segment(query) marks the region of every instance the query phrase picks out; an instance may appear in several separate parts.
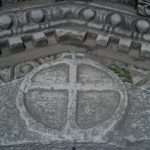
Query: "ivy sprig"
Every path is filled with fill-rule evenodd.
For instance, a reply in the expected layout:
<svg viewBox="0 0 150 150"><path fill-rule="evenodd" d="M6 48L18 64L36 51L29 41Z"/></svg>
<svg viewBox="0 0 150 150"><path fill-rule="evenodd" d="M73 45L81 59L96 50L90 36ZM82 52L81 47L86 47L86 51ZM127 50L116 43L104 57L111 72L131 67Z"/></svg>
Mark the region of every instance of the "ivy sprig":
<svg viewBox="0 0 150 150"><path fill-rule="evenodd" d="M126 69L119 66L115 64L109 64L107 65L106 66L106 67L113 71L115 72L113 73L115 73L120 77L123 82L133 83L133 81L129 71Z"/></svg>

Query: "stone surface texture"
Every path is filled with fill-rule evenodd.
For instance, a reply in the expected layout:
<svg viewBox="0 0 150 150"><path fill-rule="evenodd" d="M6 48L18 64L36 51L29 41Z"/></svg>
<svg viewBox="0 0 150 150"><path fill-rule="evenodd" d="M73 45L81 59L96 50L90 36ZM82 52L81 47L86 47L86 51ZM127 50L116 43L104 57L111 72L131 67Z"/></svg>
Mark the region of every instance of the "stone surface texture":
<svg viewBox="0 0 150 150"><path fill-rule="evenodd" d="M50 41L49 37L56 35L56 39L58 43L68 40L77 42L78 41L83 42L89 38L93 38L98 44L95 46L99 47L102 46L107 48L111 43L115 43L117 47L122 47L127 53L129 58L131 58L133 62L135 58L136 58L140 64L142 59L149 61L148 57L144 57L133 51L133 53L129 53L128 49L138 47L141 54L141 47L144 43L149 44L150 40L150 19L142 17L137 15L133 9L134 8L124 6L119 4L119 5L107 3L109 7L105 7L105 2L101 1L94 0L93 3L87 3L83 0L82 2L74 1L64 1L55 3L55 1L51 0L50 1L46 0L42 2L40 0L36 1L31 1L31 3L24 2L14 3L17 5L10 5L13 9L6 8L4 7L0 13L0 45L2 45L2 56L8 56L5 52L9 50L9 45L5 43L7 42L9 38L14 38L14 36L18 36L22 41L23 45L28 45L28 42L33 40L33 47L37 47L38 42L41 48L48 44L45 39ZM42 32L45 36L37 38L32 38L38 32ZM13 53L17 53L21 51L21 47L20 50L14 50ZM130 45L130 41L131 40L135 43ZM39 42L38 40L42 40L42 39L46 42ZM28 46L23 48L28 51ZM119 39L126 39L124 42ZM100 38L96 40L96 37ZM122 55L122 60L124 57ZM148 53L145 55L149 55ZM117 7L117 9L114 8Z"/></svg>
<svg viewBox="0 0 150 150"><path fill-rule="evenodd" d="M30 11L28 15L30 20L31 21L35 23L39 23L43 21L45 16L44 15L44 14L42 10L37 9L35 10Z"/></svg>
<svg viewBox="0 0 150 150"><path fill-rule="evenodd" d="M128 52L131 46L132 41L133 40L129 39L123 38L125 39L120 39L119 44L119 50L124 52Z"/></svg>
<svg viewBox="0 0 150 150"><path fill-rule="evenodd" d="M11 18L7 15L2 15L4 16L0 16L0 29L8 29L12 26L12 22L13 23Z"/></svg>
<svg viewBox="0 0 150 150"><path fill-rule="evenodd" d="M141 49L141 56L145 57L150 58L150 44L147 43L143 43Z"/></svg>
<svg viewBox="0 0 150 150"><path fill-rule="evenodd" d="M103 34L99 34L97 37L96 41L98 45L99 45L103 47L107 47L109 39L109 35Z"/></svg>
<svg viewBox="0 0 150 150"><path fill-rule="evenodd" d="M86 33L87 32L81 31L72 30L66 29L59 29L57 30L56 31L56 38L58 42L63 41L69 38L69 39L73 39L79 41L83 42L82 41L84 40Z"/></svg>
<svg viewBox="0 0 150 150"><path fill-rule="evenodd" d="M149 98L150 96L149 89L140 88L136 88L130 84L125 84L111 71L103 66L95 59L86 57L82 54L73 54L62 54L59 58L54 61L49 61L40 66L35 69L23 79L15 80L8 84L1 85L0 90L1 95L0 100L1 100L0 127L0 148L5 150L6 149L20 150L25 148L30 150L35 148L40 150L45 148L45 150L52 149L64 149L68 150L74 148L78 150L83 149L115 149L122 149L126 148L137 149L142 149L150 146L149 139L150 136L149 131ZM134 68L131 65L130 69L134 75L138 75L137 71L143 73L143 72ZM22 67L25 69L21 69L26 73L29 72L31 67ZM24 66L26 66L35 66L30 62ZM150 73L145 71L144 75L148 75ZM43 62L45 60L39 59Z"/></svg>
<svg viewBox="0 0 150 150"><path fill-rule="evenodd" d="M54 134L59 139L61 137L65 139L69 139L79 141L85 141L85 136L87 136L86 142L93 140L100 141L103 135L107 133L109 128L111 129L117 122L121 120L127 105L127 99L128 99L125 87L118 78L106 69L87 59L81 58L82 54L79 58L71 58L79 55L65 55L64 59L54 62L51 64L45 64L38 69L33 72L30 77L24 80L20 88L19 92L17 96L17 104L19 108L21 114L26 123L29 127L32 130L43 133L44 132L53 138ZM96 132L94 137L92 132Z"/></svg>
<svg viewBox="0 0 150 150"><path fill-rule="evenodd" d="M34 33L32 37L32 41L34 46L37 47L43 47L48 45L48 40L46 38L45 34L42 32L36 32L38 33Z"/></svg>
<svg viewBox="0 0 150 150"><path fill-rule="evenodd" d="M143 16L149 17L150 15L150 7L149 9L150 4L149 0L143 0L145 1L139 0L138 1L137 9L139 14Z"/></svg>
<svg viewBox="0 0 150 150"><path fill-rule="evenodd" d="M150 150L150 43L150 0L65 0L2 0L0 3L0 150Z"/></svg>
<svg viewBox="0 0 150 150"><path fill-rule="evenodd" d="M10 51L12 54L19 51L19 52L23 51L25 47L24 46L22 39L19 37L13 37L8 39L8 43Z"/></svg>

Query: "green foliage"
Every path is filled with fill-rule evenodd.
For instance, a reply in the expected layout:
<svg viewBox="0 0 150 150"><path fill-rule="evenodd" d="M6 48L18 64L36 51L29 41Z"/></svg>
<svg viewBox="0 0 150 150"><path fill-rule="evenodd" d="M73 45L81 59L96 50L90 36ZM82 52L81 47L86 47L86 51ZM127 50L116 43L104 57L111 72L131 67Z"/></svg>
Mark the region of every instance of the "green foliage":
<svg viewBox="0 0 150 150"><path fill-rule="evenodd" d="M129 71L114 64L108 64L110 65L106 65L106 67L112 70L113 72L114 70L114 74L115 73L121 78L123 82L127 82L132 83L132 81L133 81L131 76L129 72Z"/></svg>

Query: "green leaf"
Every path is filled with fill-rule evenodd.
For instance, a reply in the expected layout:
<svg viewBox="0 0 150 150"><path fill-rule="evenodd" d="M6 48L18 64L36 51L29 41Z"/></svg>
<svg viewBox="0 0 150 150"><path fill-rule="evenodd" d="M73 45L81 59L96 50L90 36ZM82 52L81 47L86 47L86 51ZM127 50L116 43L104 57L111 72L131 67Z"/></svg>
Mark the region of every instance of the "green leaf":
<svg viewBox="0 0 150 150"><path fill-rule="evenodd" d="M106 65L106 67L113 71L115 72L113 73L115 73L120 77L123 82L126 82L133 83L132 77L131 76L129 72L129 71L124 68L122 68L114 64L108 64L110 65Z"/></svg>

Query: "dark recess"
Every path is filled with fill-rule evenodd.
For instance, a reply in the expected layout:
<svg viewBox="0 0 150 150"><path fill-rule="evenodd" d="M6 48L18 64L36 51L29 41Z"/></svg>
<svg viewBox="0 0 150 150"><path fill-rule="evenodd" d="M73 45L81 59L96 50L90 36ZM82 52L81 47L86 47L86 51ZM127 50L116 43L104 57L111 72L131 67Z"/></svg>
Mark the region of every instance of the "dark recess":
<svg viewBox="0 0 150 150"><path fill-rule="evenodd" d="M94 0L75 0L74 1L78 1L87 2L92 2ZM55 0L55 2L68 1L72 1L74 0L60 0Z"/></svg>
<svg viewBox="0 0 150 150"><path fill-rule="evenodd" d="M0 57L2 54L2 50L0 48Z"/></svg>
<svg viewBox="0 0 150 150"><path fill-rule="evenodd" d="M76 148L74 147L72 147L72 150L76 150Z"/></svg>
<svg viewBox="0 0 150 150"><path fill-rule="evenodd" d="M2 0L0 0L0 8L2 5Z"/></svg>

